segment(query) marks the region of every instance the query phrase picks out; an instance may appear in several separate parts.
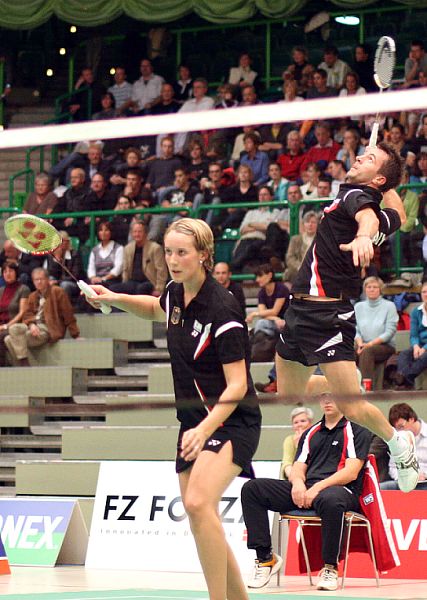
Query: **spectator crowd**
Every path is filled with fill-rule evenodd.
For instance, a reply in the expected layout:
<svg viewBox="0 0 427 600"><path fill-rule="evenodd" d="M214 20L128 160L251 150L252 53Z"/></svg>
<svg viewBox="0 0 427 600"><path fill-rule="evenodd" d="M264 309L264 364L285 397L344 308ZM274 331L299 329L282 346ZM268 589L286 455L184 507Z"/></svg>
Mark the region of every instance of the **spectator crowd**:
<svg viewBox="0 0 427 600"><path fill-rule="evenodd" d="M334 198L350 167L366 149L375 115L323 121L279 122L273 124L136 137L129 139L80 141L70 153L64 153L48 173L39 173L23 209L25 213L46 215L61 232L63 243L55 252L55 259L23 256L7 242L0 256L3 277L0 300L5 334L0 333L0 344L6 336L8 323L23 320L23 302L34 287L33 268L45 268L51 286L60 287L76 310L91 310L80 300L77 285L56 263L61 261L77 277L92 283L100 282L118 292L161 294L168 277L162 249L163 236L168 225L195 210L210 225L218 242L232 229L237 241L226 263L220 265L221 276L230 285L230 273L257 273L264 296L257 309L261 319L255 330L277 334L283 320L287 294L274 292L274 272L283 272L286 290L291 289L295 275L313 238L324 207ZM214 110L231 110L237 106L252 106L262 103L261 83L248 52L242 52L237 65L233 68L213 95L207 80L193 75L187 64L179 65L176 81L166 81L147 57L140 61L140 78L130 84L124 66L115 67L114 82L107 90L97 82L91 69L84 68L75 85L75 94L63 108L74 120L131 118L136 115L159 115ZM402 264L410 267L427 260L426 213L427 191L419 187L401 191L408 217L397 239L382 245L366 275L375 278L365 286L366 298L361 306L356 352L362 372L371 379L373 366L388 359L394 352L394 332L397 321L382 296L378 275L381 269L390 266L400 239ZM353 64L344 62L335 46L325 46L321 64L312 65L305 47L293 47L290 64L283 70L282 96L278 105L321 98L367 94L374 91L372 49L362 44L355 47ZM389 115L382 124L381 133L406 164L405 183L427 183L427 110ZM422 41L412 40L406 62L403 87L427 86L427 58ZM72 213L94 213L98 243L90 248L90 217ZM370 313L386 314L388 321L376 330ZM399 370L401 383L407 384L406 365ZM165 210L160 215L145 211L158 206ZM298 232L295 236L295 208L298 203ZM12 294L10 279L22 286ZM281 298L281 308L273 310L275 297ZM258 203L258 208L248 207L247 203ZM112 211L107 217L99 211ZM63 219L58 213L70 213Z"/></svg>

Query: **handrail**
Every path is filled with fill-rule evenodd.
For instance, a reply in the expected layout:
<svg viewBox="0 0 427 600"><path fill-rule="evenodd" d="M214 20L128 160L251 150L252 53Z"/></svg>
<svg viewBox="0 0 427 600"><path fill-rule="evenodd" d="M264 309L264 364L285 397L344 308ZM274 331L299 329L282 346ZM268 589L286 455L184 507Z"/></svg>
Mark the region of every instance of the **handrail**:
<svg viewBox="0 0 427 600"><path fill-rule="evenodd" d="M329 199L321 198L303 199L303 200L294 204L290 204L286 201L256 202L250 202L242 203L230 202L222 204L201 204L195 209L186 206L170 207L137 208L117 211L119 210L84 211L43 214L37 215L42 218L52 220L58 219L90 217L90 245L96 245L96 219L100 217L110 217L120 215L171 214L184 212L191 217L198 218L202 212L209 210L217 211L232 208L257 208L261 207L282 208L290 207L290 237L299 233L299 211L301 206L325 204ZM399 230L396 234L397 249L395 270L399 273L406 271L418 272L422 267L402 267L400 253L400 233ZM9 178L10 195L13 195L13 183L15 178L29 172L34 176L32 169L25 169ZM427 188L425 183L410 183L399 186L398 190L412 188ZM16 208L11 206L10 212L21 212Z"/></svg>
<svg viewBox="0 0 427 600"><path fill-rule="evenodd" d="M27 176L26 177L25 188L26 193L29 193L34 187L34 171L30 168L26 168L19 171L9 177L9 207L13 208L14 185L17 178L23 175Z"/></svg>
<svg viewBox="0 0 427 600"><path fill-rule="evenodd" d="M56 213L42 214L38 214L37 216L42 218L51 220L71 218L77 218L90 217L89 230L89 240L92 247L96 244L96 219L100 217L108 217L120 215L130 215L161 214L180 213L185 212L188 216L192 216L193 211L191 207L181 206L183 207L170 207L166 208L160 207L119 210L85 211Z"/></svg>
<svg viewBox="0 0 427 600"><path fill-rule="evenodd" d="M45 150L45 146L43 145L37 145L39 146L34 146L27 149L26 151L25 168L29 170L31 169L31 154L35 151L39 151L39 172L45 171L44 170L44 160L45 156L44 152Z"/></svg>
<svg viewBox="0 0 427 600"><path fill-rule="evenodd" d="M16 207L0 207L0 218L2 218L3 214L8 213L6 214L10 214L13 213L18 214L22 212Z"/></svg>
<svg viewBox="0 0 427 600"><path fill-rule="evenodd" d="M2 95L4 91L5 83L5 64L4 60L0 62L0 95ZM0 100L0 127L3 128L4 124L4 100L2 97Z"/></svg>
<svg viewBox="0 0 427 600"><path fill-rule="evenodd" d="M31 169L31 155L34 151L38 150L40 152L39 159L39 172L45 171L45 145L39 145L37 146L33 146L26 150L26 159L25 165L27 169ZM46 125L62 122L66 120L71 123L72 119L72 115L69 113L62 113L42 123ZM51 164L54 165L57 161L58 149L57 145L51 145Z"/></svg>
<svg viewBox="0 0 427 600"><path fill-rule="evenodd" d="M87 112L86 116L89 121L92 115L92 109L93 95L92 90L90 86L83 86L76 90L75 89L70 92L67 92L59 96L55 100L55 115L59 116L63 114L61 105L63 101L72 98L72 97L80 94L87 93L87 100L88 98L87 107Z"/></svg>

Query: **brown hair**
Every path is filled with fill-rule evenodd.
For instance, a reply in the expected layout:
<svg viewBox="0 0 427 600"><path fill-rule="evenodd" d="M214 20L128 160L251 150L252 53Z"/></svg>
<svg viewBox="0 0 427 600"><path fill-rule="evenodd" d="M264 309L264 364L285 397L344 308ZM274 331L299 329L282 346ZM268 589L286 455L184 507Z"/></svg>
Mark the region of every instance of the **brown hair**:
<svg viewBox="0 0 427 600"><path fill-rule="evenodd" d="M418 416L411 406L406 403L399 403L392 405L389 411L389 421L392 426L394 426L400 418L401 418L407 421L412 418L416 421L418 420Z"/></svg>
<svg viewBox="0 0 427 600"><path fill-rule="evenodd" d="M402 159L396 150L389 145L381 141L377 146L381 150L388 155L388 157L381 166L378 173L386 178L386 182L381 186L378 187L379 191L384 192L397 187L401 183L403 168L403 163Z"/></svg>

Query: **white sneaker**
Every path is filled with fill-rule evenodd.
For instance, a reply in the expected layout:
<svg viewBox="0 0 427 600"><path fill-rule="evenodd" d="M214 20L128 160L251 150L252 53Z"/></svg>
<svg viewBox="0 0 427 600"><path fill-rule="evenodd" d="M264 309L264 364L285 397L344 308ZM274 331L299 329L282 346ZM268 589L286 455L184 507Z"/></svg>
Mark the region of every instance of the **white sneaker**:
<svg viewBox="0 0 427 600"><path fill-rule="evenodd" d="M272 576L278 572L281 568L283 564L283 560L278 554L273 554L273 560L266 562L261 562L256 559L255 564L254 570L251 578L246 585L250 588L259 588L263 587L268 584Z"/></svg>
<svg viewBox="0 0 427 600"><path fill-rule="evenodd" d="M406 437L408 446L407 450L398 455L393 455L397 470L398 480L398 484L401 491L408 492L414 490L418 482L419 476L419 465L416 454L415 439L414 434L410 431L406 430L406 431L399 432L399 435Z"/></svg>
<svg viewBox="0 0 427 600"><path fill-rule="evenodd" d="M317 590L321 590L332 591L337 590L338 586L338 571L330 567L324 567L319 574L319 579L317 585Z"/></svg>

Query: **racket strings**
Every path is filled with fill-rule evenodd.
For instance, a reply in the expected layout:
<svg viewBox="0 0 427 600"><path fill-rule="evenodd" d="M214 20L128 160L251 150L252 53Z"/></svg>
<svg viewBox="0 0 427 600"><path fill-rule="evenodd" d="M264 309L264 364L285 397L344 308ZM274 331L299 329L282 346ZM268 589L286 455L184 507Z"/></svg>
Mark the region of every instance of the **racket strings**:
<svg viewBox="0 0 427 600"><path fill-rule="evenodd" d="M57 259L53 253L51 255L53 260L76 282L78 282L78 280L63 262L61 262L58 258Z"/></svg>

